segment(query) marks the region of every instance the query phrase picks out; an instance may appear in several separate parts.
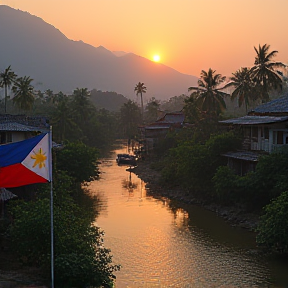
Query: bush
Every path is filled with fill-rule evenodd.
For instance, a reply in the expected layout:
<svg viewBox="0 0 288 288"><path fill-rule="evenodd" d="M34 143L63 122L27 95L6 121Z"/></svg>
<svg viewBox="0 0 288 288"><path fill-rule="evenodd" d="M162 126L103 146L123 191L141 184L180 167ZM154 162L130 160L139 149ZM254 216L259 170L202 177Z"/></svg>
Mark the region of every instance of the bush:
<svg viewBox="0 0 288 288"><path fill-rule="evenodd" d="M227 151L237 149L241 143L240 139L232 133L225 133L213 136L204 144L196 143L194 139L180 143L176 148L170 149L168 157L166 157L166 166L162 171L162 175L165 182L179 184L193 192L199 193L205 196L209 195L210 200L213 192L213 186L212 179L218 167L225 164L226 160L220 155Z"/></svg>
<svg viewBox="0 0 288 288"><path fill-rule="evenodd" d="M221 203L222 204L235 204L235 198L236 196L235 189L237 189L237 182L238 176L227 166L219 166L213 178L212 179L213 181L216 194L215 195L215 200Z"/></svg>
<svg viewBox="0 0 288 288"><path fill-rule="evenodd" d="M81 183L86 181L87 182L91 181L97 178L99 174L97 163L98 155L98 150L95 148L87 146L80 142L76 143L70 143L66 144L64 148L58 151L56 155L56 169L59 170L65 171L77 182Z"/></svg>
<svg viewBox="0 0 288 288"><path fill-rule="evenodd" d="M283 253L288 253L288 192L286 191L276 198L271 203L264 207L265 215L261 216L259 225L257 229L258 233L256 240L259 245L267 249L278 252Z"/></svg>
<svg viewBox="0 0 288 288"><path fill-rule="evenodd" d="M75 203L71 195L71 191L66 190L70 185L69 177L64 173L60 173L57 178L54 188L54 248L55 270L55 283L60 287L84 287L89 286L100 287L113 287L113 281L115 277L113 273L119 269L119 265L113 265L110 250L105 248L103 244L103 233L99 228L92 225L91 210L87 211ZM17 254L23 264L37 266L41 267L44 274L48 279L50 272L51 255L50 204L49 193L45 190L39 192L40 197L34 201L26 202L19 200L9 203L9 209L14 219L13 224L10 229L11 246Z"/></svg>

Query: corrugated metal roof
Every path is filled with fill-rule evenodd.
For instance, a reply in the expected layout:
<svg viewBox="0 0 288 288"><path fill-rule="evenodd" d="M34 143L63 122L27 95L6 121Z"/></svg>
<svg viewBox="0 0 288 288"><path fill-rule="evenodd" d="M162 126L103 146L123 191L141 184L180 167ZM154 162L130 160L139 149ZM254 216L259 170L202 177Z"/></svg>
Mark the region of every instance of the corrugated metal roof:
<svg viewBox="0 0 288 288"><path fill-rule="evenodd" d="M259 157L263 155L255 152L249 151L234 151L232 152L228 152L221 155L230 158L242 160L254 162L257 162Z"/></svg>
<svg viewBox="0 0 288 288"><path fill-rule="evenodd" d="M252 110L249 114L252 113L288 113L288 92L284 94L284 95L277 99L275 99L271 101L261 105Z"/></svg>
<svg viewBox="0 0 288 288"><path fill-rule="evenodd" d="M15 131L20 132L35 132L33 131L47 132L50 130L40 127L29 126L21 124L14 122L10 122L12 123L0 123L0 131L7 131L11 132Z"/></svg>
<svg viewBox="0 0 288 288"><path fill-rule="evenodd" d="M258 116L248 115L239 118L224 120L225 121L220 121L218 122L224 124L243 125L250 125L269 124L279 122L283 122L288 120L288 116L278 116L280 117L272 116Z"/></svg>

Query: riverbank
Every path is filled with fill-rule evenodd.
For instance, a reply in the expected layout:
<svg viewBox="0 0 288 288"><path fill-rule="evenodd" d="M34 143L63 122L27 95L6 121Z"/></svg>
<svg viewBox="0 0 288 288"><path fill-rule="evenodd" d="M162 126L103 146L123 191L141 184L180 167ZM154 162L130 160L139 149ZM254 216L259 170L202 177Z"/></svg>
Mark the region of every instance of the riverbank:
<svg viewBox="0 0 288 288"><path fill-rule="evenodd" d="M215 212L218 216L223 218L233 226L238 226L249 230L254 231L258 224L259 220L259 214L248 213L239 207L223 206L217 204L211 203L207 204L200 200L194 197L190 192L178 187L168 187L164 185L160 182L161 175L160 172L151 168L152 162L149 160L139 161L137 166L130 169L129 170L140 178L147 183L146 188L149 192L149 194L156 196L161 196L166 197L173 200L185 203L190 204L200 205L211 211Z"/></svg>

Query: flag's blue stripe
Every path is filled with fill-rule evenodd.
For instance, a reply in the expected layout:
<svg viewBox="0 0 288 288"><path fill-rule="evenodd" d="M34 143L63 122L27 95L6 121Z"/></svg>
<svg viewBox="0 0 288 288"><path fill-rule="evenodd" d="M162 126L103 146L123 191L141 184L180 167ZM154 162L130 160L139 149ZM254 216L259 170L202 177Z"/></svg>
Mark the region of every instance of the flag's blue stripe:
<svg viewBox="0 0 288 288"><path fill-rule="evenodd" d="M45 133L29 139L0 146L0 168L19 163L21 163L31 151L41 140L46 134Z"/></svg>

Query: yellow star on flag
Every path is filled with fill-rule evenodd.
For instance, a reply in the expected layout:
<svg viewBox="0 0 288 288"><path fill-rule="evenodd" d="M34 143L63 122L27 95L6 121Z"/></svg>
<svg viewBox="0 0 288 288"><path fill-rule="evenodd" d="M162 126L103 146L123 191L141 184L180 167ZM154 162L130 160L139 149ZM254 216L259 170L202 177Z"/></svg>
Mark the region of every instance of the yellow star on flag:
<svg viewBox="0 0 288 288"><path fill-rule="evenodd" d="M36 155L31 155L31 159L34 159L35 161L32 167L34 167L32 168L36 167L38 164L40 169L43 167L45 167L45 161L47 158L45 151L44 154L42 148L40 148L36 154L34 150L33 153Z"/></svg>

